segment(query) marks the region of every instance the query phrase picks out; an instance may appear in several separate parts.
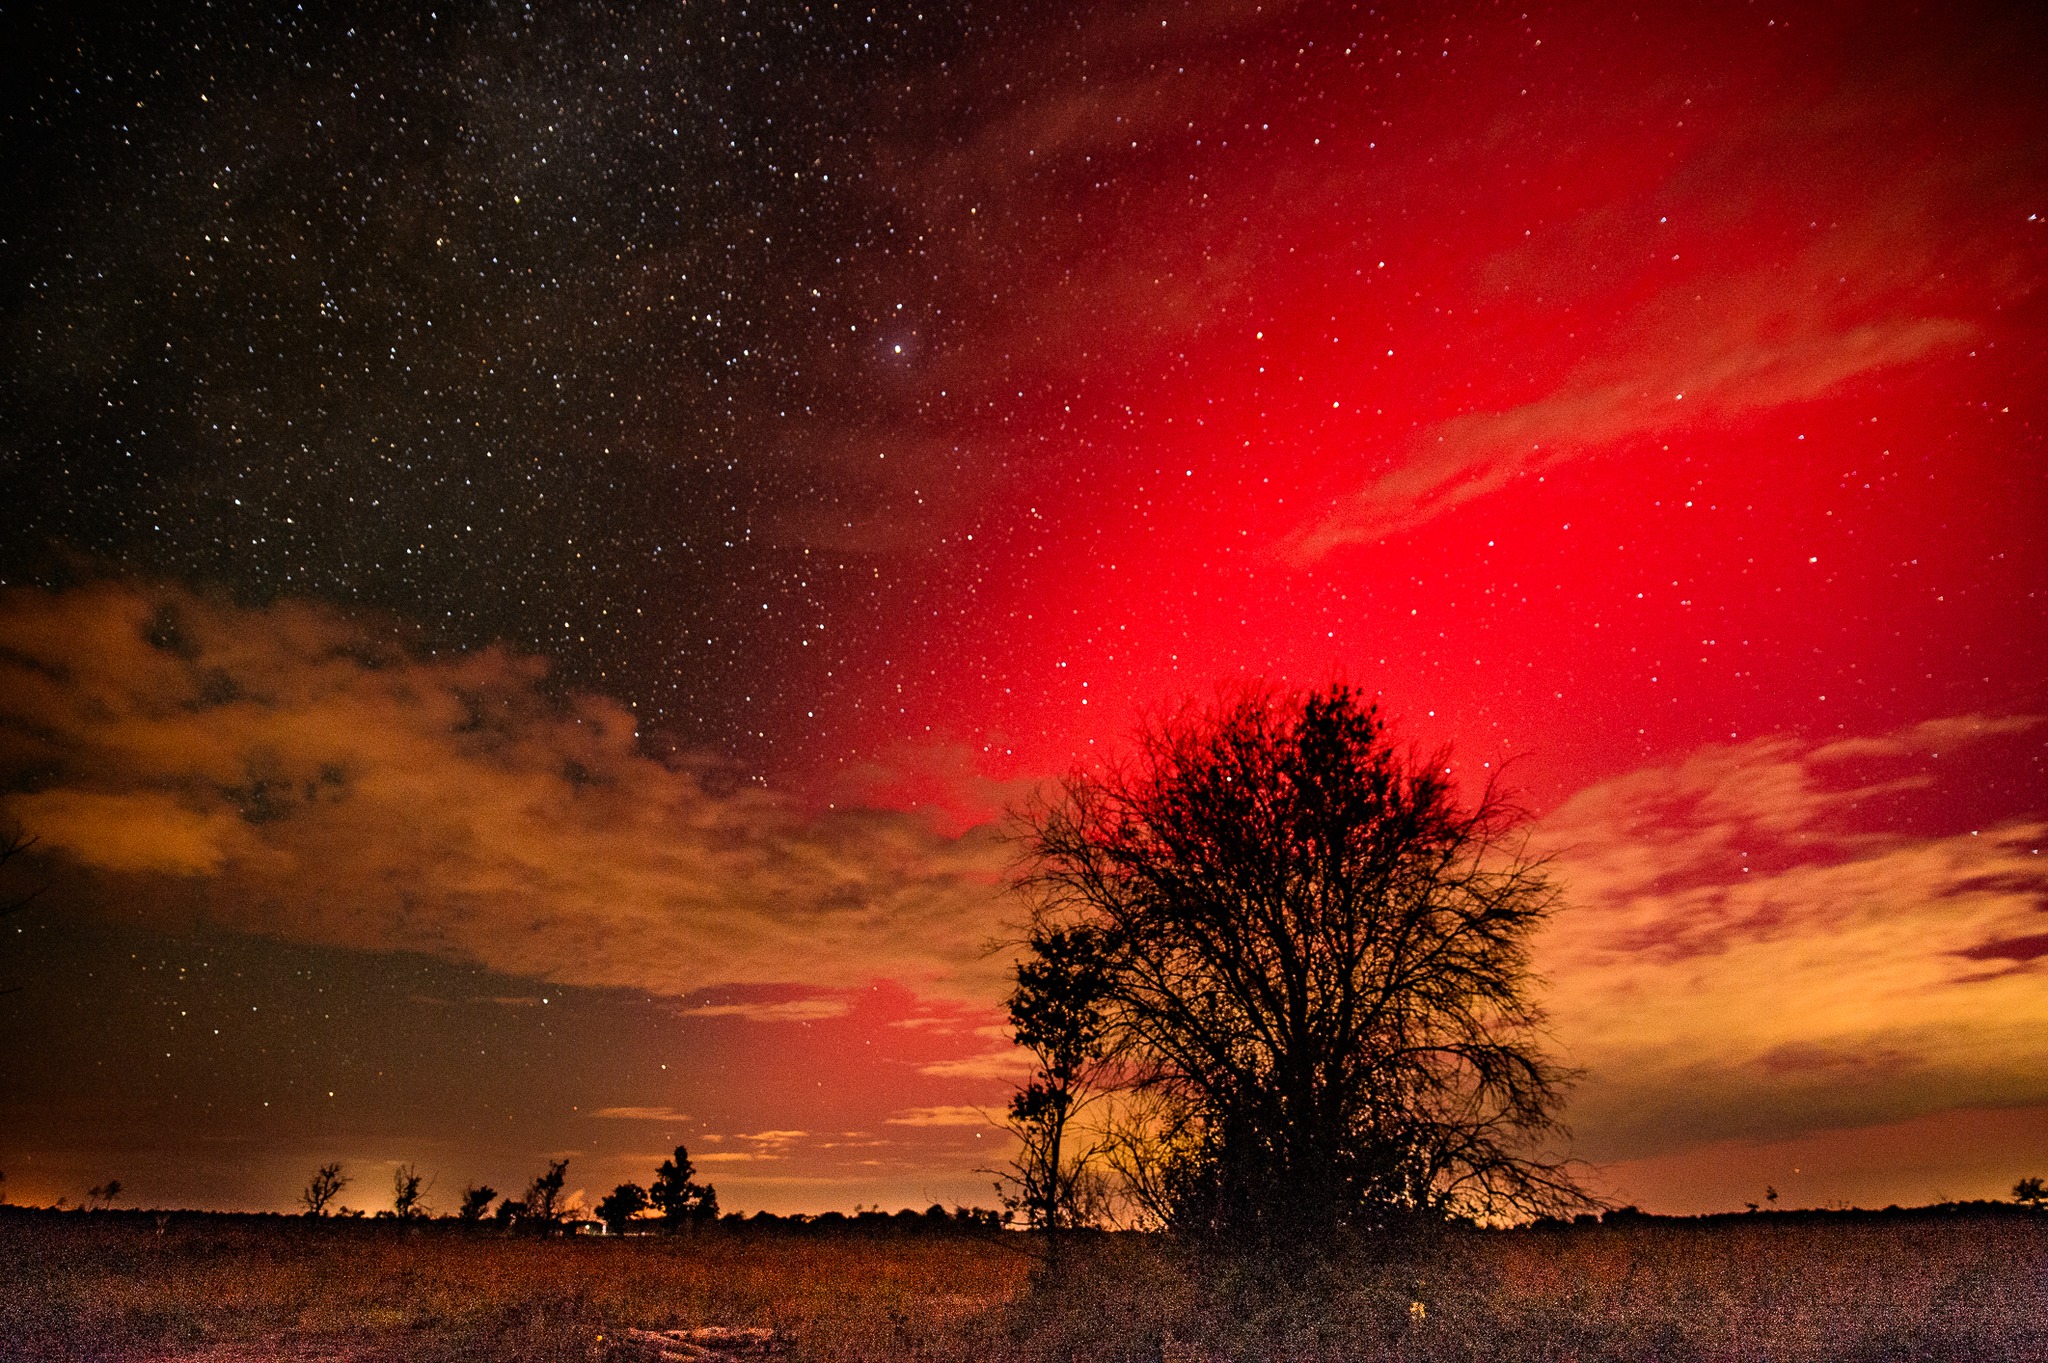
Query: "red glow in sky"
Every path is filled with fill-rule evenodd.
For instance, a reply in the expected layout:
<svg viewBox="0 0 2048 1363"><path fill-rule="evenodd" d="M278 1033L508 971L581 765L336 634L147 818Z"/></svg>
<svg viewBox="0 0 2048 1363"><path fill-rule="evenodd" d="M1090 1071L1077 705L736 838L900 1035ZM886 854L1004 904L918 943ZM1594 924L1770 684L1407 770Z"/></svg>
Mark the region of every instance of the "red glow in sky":
<svg viewBox="0 0 2048 1363"><path fill-rule="evenodd" d="M1787 1141L1836 1123L1857 1132L1826 1196L1865 1196L1884 1122L1959 1107L1981 1133L2048 1095L2003 1081L1944 1083L1916 1037L1968 1016L2038 1056L2042 822L2048 501L2037 396L2048 389L2040 298L2048 219L2037 48L2001 16L1817 7L1768 14L1753 7L1646 17L1602 10L1369 19L1312 8L1226 17L1182 40L1108 19L952 157L937 157L919 198L930 231L972 214L961 267L1004 279L1001 301L917 379L922 434L945 450L917 478L941 566L901 610L855 707L855 748L898 752L898 780L872 788L971 820L1015 788L901 776L925 744L957 744L998 784L1114 753L1137 718L1238 677L1362 683L1423 747L1449 742L1474 777L1502 766L1538 815L1584 792L1549 824L1582 907L1559 931L1573 941L1625 918L1624 953L1738 924L1685 985L1653 981L1692 1011L1664 1054L1591 1044L1594 1127L1646 1106L1661 1138L1592 1133L1603 1158L1742 1137L1741 1157L1792 1184ZM1860 963L1877 1004L1835 1022L1796 956L1861 913L1891 942ZM1796 1072L1802 1114L1748 1124L1626 1092L1720 1068L1732 1104L1750 1066L1765 1089ZM1958 887L1989 867L1921 881L1907 866L1999 827L2011 899L1973 919ZM1662 1154L1616 1186L1664 1206L1728 1205L1728 1177ZM1713 846L1614 888L1570 858L1614 838ZM1560 951L1561 1018L1626 1007L1621 972L1578 977ZM1749 1043L1720 1034L1752 968L1779 983L1753 1006L1776 1020ZM1983 1136L1915 1195L1996 1183ZM1885 992L1902 953L1997 969L1934 968L1913 1002ZM1923 896L1911 909L1878 891L1810 882L1896 874ZM1777 781L1798 795L1731 814L1732 791ZM1757 906L1737 887L1766 869L1781 875ZM1718 763L1732 773L1708 795L1687 783ZM1582 825L1569 811L1596 804L1620 821ZM1738 966L1745 937L1780 959ZM1884 771L1849 775L1857 742Z"/></svg>
<svg viewBox="0 0 2048 1363"><path fill-rule="evenodd" d="M1119 752L1141 718L1248 677L1311 687L1341 677L1378 696L1399 737L1519 788L1568 900L1540 954L1560 1050L1589 1073L1568 1114L1610 1192L1660 1211L1728 1209L1775 1185L1791 1205L1995 1195L2048 1167L2048 466L2042 436L2048 377L2048 76L2039 21L1993 8L1842 5L1371 7L1217 1L1079 10L1015 41L903 49L889 79L820 105L848 123L722 143L813 199L734 234L803 233L843 193L854 206L717 311L721 364L663 332L662 370L524 462L497 510L533 487L570 502L580 437L598 494L527 518L572 545L566 568L473 569L460 536L399 618L434 628L473 597L476 627L517 647L403 651L355 616L359 536L401 584L428 534L381 546L384 484L467 436L433 422L401 459L382 427L363 484L313 485L347 591L254 570L228 600L146 556L139 578L10 592L0 610L7 814L41 837L57 890L112 936L67 944L85 1000L106 989L129 1012L81 1011L9 1115L8 1191L49 1198L115 1174L170 1201L281 1205L317 1163L434 1161L509 1184L547 1152L573 1152L595 1195L687 1141L731 1208L986 1200L992 1126L1016 1066L998 1027L1008 849L992 820L1037 783ZM658 288L591 301L589 371L637 349ZM705 476L668 501L615 449L632 439ZM262 1008L291 1039L178 1068ZM127 1067L113 1125L69 1077ZM251 528L224 519L205 551L266 566ZM681 291L701 259L678 246L645 276ZM570 120L526 130L568 169ZM271 986L195 983L226 957ZM454 342L447 373L496 372ZM486 433L495 472L517 436Z"/></svg>
<svg viewBox="0 0 2048 1363"><path fill-rule="evenodd" d="M1406 27L1356 43L1357 19L1306 12L1202 35L1175 66L1107 20L1095 51L977 139L973 168L933 171L930 215L973 212L1042 242L1045 221L1075 220L1064 249L1034 261L1008 311L921 379L929 422L961 447L1001 451L1002 479L949 481L943 574L884 634L893 666L864 701L863 747L945 733L986 750L991 774L1044 773L1123 735L1135 711L1246 673L1313 683L1339 673L1378 690L1418 738L1455 740L1468 759L1528 753L1521 777L1541 801L1655 755L1778 731L1863 733L1939 714L2023 709L2039 694L2043 487L2029 405L2041 381L2038 288L2043 243L2037 110L1995 26L1842 12L1778 18L1720 14L1671 21L1569 13Z"/></svg>

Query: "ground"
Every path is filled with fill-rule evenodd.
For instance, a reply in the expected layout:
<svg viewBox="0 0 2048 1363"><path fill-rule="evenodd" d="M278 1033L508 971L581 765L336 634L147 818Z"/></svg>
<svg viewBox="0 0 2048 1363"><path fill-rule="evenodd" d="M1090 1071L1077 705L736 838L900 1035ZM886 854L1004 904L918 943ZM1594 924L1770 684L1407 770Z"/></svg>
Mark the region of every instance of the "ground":
<svg viewBox="0 0 2048 1363"><path fill-rule="evenodd" d="M674 1358L739 1357L720 1348L839 1363L1094 1360L1423 1360L2048 1359L2048 1216L1983 1211L1854 1218L1764 1215L1695 1222L1644 1220L1541 1230L1457 1233L1391 1258L1352 1260L1314 1272L1195 1261L1155 1237L1099 1237L1074 1245L1056 1282L1045 1278L1034 1239L1014 1234L714 1230L671 1238L538 1240L450 1226L141 1214L36 1213L0 1210L0 1352L21 1359L138 1359L177 1363L509 1359L645 1360L669 1348L643 1333L709 1326L774 1331L772 1343L737 1335L671 1336Z"/></svg>

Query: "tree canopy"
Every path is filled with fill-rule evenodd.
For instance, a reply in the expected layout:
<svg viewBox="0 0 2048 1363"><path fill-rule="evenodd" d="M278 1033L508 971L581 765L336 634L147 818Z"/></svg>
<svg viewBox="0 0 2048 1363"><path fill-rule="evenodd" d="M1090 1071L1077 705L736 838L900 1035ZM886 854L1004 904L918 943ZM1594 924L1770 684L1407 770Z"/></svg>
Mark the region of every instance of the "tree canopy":
<svg viewBox="0 0 2048 1363"><path fill-rule="evenodd" d="M1039 925L1028 941L1028 955L1017 963L1007 1009L1015 1042L1033 1055L1036 1072L1013 1096L1007 1108L1008 1126L1018 1140L1018 1152L997 1188L1012 1211L1021 1211L1028 1226L1054 1233L1087 1222L1093 1214L1098 1184L1092 1167L1100 1147L1070 1148L1068 1132L1095 1083L1106 1049L1101 1008L1110 982L1098 935L1084 928Z"/></svg>
<svg viewBox="0 0 2048 1363"><path fill-rule="evenodd" d="M671 1158L658 1166L655 1179L648 1190L649 1204L660 1212L665 1229L673 1230L715 1222L720 1214L715 1188L707 1184L698 1184L694 1179L695 1170L685 1147L679 1145Z"/></svg>
<svg viewBox="0 0 2048 1363"><path fill-rule="evenodd" d="M1104 772L1077 774L1028 818L1036 950L1020 975L1018 999L1028 1004L1056 994L1040 976L1080 960L1102 976L1080 992L1099 995L1101 1046L1134 1098L1124 1130L1132 1192L1168 1223L1191 1231L1262 1236L1347 1226L1369 1230L1415 1219L1556 1211L1582 1201L1564 1163L1545 1150L1562 1133L1554 1116L1568 1075L1544 1054L1529 972L1528 940L1556 904L1557 892L1514 833L1514 812L1490 783L1474 806L1461 805L1442 754L1428 760L1396 752L1374 707L1340 684L1308 694L1253 687L1206 709L1190 709L1143 732L1135 760Z"/></svg>

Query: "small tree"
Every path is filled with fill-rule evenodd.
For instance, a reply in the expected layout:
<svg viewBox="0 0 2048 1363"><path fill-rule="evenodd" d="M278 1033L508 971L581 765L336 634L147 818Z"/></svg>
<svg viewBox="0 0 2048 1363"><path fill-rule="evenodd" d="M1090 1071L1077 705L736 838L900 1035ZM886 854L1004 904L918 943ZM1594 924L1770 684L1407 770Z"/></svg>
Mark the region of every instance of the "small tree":
<svg viewBox="0 0 2048 1363"><path fill-rule="evenodd" d="M497 1191L488 1185L469 1185L464 1189L457 1213L458 1220L464 1224L477 1224L486 1214L492 1201Z"/></svg>
<svg viewBox="0 0 2048 1363"><path fill-rule="evenodd" d="M562 1197L568 1159L550 1161L547 1171L532 1181L523 1200L519 1221L522 1226L544 1235L556 1234L567 1213Z"/></svg>
<svg viewBox="0 0 2048 1363"><path fill-rule="evenodd" d="M327 1215L329 1207L351 1180L342 1174L342 1164L335 1162L320 1167L299 1196L308 1216L317 1218Z"/></svg>
<svg viewBox="0 0 2048 1363"><path fill-rule="evenodd" d="M2030 1176L2021 1179L2014 1185L2013 1192L2015 1200L2021 1204L2037 1209L2048 1209L2048 1184L2039 1176Z"/></svg>
<svg viewBox="0 0 2048 1363"><path fill-rule="evenodd" d="M671 1231L715 1222L720 1214L715 1189L709 1184L700 1185L694 1181L694 1168L683 1145L675 1148L673 1158L662 1163L649 1190L650 1204L660 1212L664 1228Z"/></svg>
<svg viewBox="0 0 2048 1363"><path fill-rule="evenodd" d="M429 1214L423 1202L423 1177L412 1164L398 1166L393 1175L393 1216L405 1220L423 1218Z"/></svg>
<svg viewBox="0 0 2048 1363"><path fill-rule="evenodd" d="M105 1183L89 1189L87 1203L88 1209L101 1210L108 1209L122 1194L123 1186L118 1179L110 1179Z"/></svg>
<svg viewBox="0 0 2048 1363"><path fill-rule="evenodd" d="M1029 955L1018 963L1007 1009L1016 1042L1031 1053L1037 1065L1033 1077L1010 1099L1007 1124L1020 1143L1000 1191L1011 1209L1023 1211L1027 1225L1047 1233L1048 1260L1057 1261L1059 1232L1087 1223L1095 1214L1089 1194L1098 1147L1075 1150L1070 1135L1075 1116L1084 1105L1104 1052L1102 1007L1110 991L1108 963L1101 940L1086 927L1052 927L1040 924L1028 940Z"/></svg>
<svg viewBox="0 0 2048 1363"><path fill-rule="evenodd" d="M613 1234L623 1234L634 1219L651 1205L647 1190L637 1183L627 1182L619 1185L597 1205L596 1213Z"/></svg>

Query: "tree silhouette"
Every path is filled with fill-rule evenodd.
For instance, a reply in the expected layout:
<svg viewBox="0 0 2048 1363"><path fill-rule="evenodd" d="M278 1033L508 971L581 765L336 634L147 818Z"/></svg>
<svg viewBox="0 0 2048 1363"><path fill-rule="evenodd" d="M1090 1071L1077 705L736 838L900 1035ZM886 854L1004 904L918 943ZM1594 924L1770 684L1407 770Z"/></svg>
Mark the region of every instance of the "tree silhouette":
<svg viewBox="0 0 2048 1363"><path fill-rule="evenodd" d="M2048 1209L2048 1184L2039 1176L2029 1176L2018 1180L2013 1189L2014 1200L2021 1204L2038 1209Z"/></svg>
<svg viewBox="0 0 2048 1363"><path fill-rule="evenodd" d="M322 1165L299 1196L308 1216L317 1217L325 1216L330 1205L351 1180L343 1175L341 1163L336 1162Z"/></svg>
<svg viewBox="0 0 2048 1363"><path fill-rule="evenodd" d="M37 840L16 825L0 833L0 869L33 847ZM32 890L0 896L0 918L24 909L38 898L46 887L39 886ZM18 992L20 985L0 987L0 995Z"/></svg>
<svg viewBox="0 0 2048 1363"><path fill-rule="evenodd" d="M496 1190L488 1185L472 1185L465 1187L457 1214L458 1220L465 1224L475 1224L485 1216L492 1200L496 1195Z"/></svg>
<svg viewBox="0 0 2048 1363"><path fill-rule="evenodd" d="M636 1183L628 1182L616 1186L614 1190L598 1203L596 1213L613 1234L623 1234L636 1216L651 1205L647 1190Z"/></svg>
<svg viewBox="0 0 2048 1363"><path fill-rule="evenodd" d="M1027 1224L1048 1233L1049 1259L1056 1260L1059 1232L1092 1220L1092 1186L1099 1147L1074 1149L1070 1131L1104 1054L1102 1006L1110 988L1109 968L1099 937L1083 928L1039 926L1027 940L1028 955L1018 962L1007 1010L1016 1042L1034 1055L1035 1072L1008 1103L1008 1126L1020 1143L1000 1190L1008 1204L1024 1213Z"/></svg>
<svg viewBox="0 0 2048 1363"><path fill-rule="evenodd" d="M393 1215L399 1219L419 1219L429 1214L424 1204L423 1177L412 1164L398 1166L393 1175Z"/></svg>
<svg viewBox="0 0 2048 1363"><path fill-rule="evenodd" d="M0 833L0 868L29 851L37 841L35 837L27 835L20 827L16 826ZM0 917L16 912L26 907L42 893L43 886L26 892L0 897Z"/></svg>
<svg viewBox="0 0 2048 1363"><path fill-rule="evenodd" d="M1346 685L1304 694L1256 687L1149 727L1133 763L1069 777L1058 798L1028 814L1036 943L1080 932L1097 946L1105 975L1103 1033L1109 1055L1141 1100L1151 1138L1138 1171L1173 1225L1194 1232L1301 1241L1343 1226L1368 1231L1454 1215L1513 1216L1582 1204L1566 1165L1543 1152L1566 1075L1539 1048L1540 1011L1528 997L1527 942L1557 898L1543 871L1513 837L1513 812L1490 783L1474 808L1459 805L1442 754L1426 762L1394 752L1375 710ZM1040 950L1035 963L1053 973L1074 968Z"/></svg>
<svg viewBox="0 0 2048 1363"><path fill-rule="evenodd" d="M657 1169L655 1180L649 1189L650 1204L660 1212L666 1230L675 1230L713 1222L720 1215L715 1190L710 1184L700 1185L694 1181L694 1168L683 1145L675 1148L673 1159L664 1161Z"/></svg>
<svg viewBox="0 0 2048 1363"><path fill-rule="evenodd" d="M544 1235L551 1235L558 1231L568 1211L561 1200L566 1179L567 1159L550 1161L546 1172L536 1177L530 1184L517 1215L518 1225Z"/></svg>

